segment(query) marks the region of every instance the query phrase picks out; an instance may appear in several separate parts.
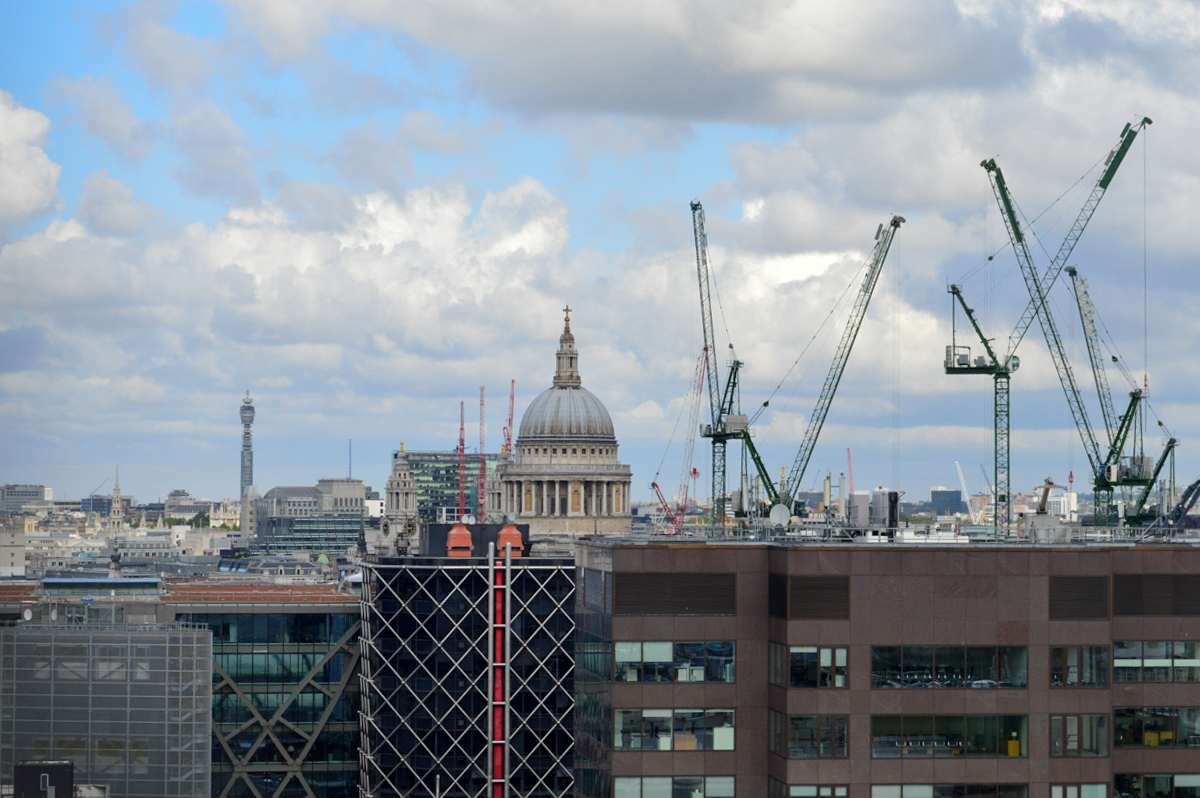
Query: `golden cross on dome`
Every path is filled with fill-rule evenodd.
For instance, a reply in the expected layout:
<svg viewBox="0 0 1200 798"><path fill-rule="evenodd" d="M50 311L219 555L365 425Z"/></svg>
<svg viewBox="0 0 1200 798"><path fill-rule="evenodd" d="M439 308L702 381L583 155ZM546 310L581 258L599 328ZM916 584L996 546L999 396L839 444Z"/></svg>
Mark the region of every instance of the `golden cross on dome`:
<svg viewBox="0 0 1200 798"><path fill-rule="evenodd" d="M565 326L567 330L569 330L570 314L571 309L568 305L563 308L565 315Z"/></svg>

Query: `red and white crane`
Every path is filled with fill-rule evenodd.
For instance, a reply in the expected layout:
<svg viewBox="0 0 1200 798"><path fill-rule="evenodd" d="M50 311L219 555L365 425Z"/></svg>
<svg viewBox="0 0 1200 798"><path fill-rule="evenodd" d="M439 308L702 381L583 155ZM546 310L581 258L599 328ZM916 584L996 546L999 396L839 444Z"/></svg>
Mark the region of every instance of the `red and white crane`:
<svg viewBox="0 0 1200 798"><path fill-rule="evenodd" d="M477 486L477 493L476 516L479 523L483 523L486 510L486 469L485 446L485 401L484 396L485 390L484 386L480 386L479 449L479 466Z"/></svg>

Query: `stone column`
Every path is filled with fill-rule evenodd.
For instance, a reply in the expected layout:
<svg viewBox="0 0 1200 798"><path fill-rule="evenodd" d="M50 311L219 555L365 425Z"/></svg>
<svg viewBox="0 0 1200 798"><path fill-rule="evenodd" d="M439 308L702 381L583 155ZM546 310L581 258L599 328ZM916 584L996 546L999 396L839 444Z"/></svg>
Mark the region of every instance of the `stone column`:
<svg viewBox="0 0 1200 798"><path fill-rule="evenodd" d="M554 482L554 502L552 515L556 516L561 515L561 485L560 481L556 479Z"/></svg>
<svg viewBox="0 0 1200 798"><path fill-rule="evenodd" d="M612 513L612 509L610 493L610 488L611 484L607 479L604 483L604 515L609 517Z"/></svg>

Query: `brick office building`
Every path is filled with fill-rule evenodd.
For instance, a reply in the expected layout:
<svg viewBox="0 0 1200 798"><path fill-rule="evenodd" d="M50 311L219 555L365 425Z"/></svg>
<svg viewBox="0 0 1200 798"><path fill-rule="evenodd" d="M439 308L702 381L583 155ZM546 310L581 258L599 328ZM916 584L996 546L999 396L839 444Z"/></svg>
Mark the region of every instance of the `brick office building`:
<svg viewBox="0 0 1200 798"><path fill-rule="evenodd" d="M1200 789L1200 550L1184 545L1031 545L909 546L588 540L579 544L576 651L576 795L591 798L718 798L752 796L830 798L1199 798Z"/></svg>

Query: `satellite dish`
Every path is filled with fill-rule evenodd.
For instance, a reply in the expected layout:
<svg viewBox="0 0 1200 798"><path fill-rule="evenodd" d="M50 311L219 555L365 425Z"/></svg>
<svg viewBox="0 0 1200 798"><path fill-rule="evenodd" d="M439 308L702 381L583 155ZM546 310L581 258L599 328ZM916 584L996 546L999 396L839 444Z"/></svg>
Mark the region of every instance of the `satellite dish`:
<svg viewBox="0 0 1200 798"><path fill-rule="evenodd" d="M791 515L789 509L784 505L780 504L776 504L769 510L769 519L772 524L777 527L784 527L789 523Z"/></svg>
<svg viewBox="0 0 1200 798"><path fill-rule="evenodd" d="M23 613L23 617L26 622L31 621L33 617L32 609L26 608Z"/></svg>

